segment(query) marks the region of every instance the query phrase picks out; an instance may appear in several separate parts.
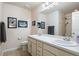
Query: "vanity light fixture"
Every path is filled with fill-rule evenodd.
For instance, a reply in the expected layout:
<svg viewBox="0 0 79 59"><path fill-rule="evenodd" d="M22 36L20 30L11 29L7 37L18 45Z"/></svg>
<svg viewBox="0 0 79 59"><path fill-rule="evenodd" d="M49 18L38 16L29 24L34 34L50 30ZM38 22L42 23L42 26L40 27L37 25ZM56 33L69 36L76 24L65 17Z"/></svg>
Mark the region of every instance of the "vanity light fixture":
<svg viewBox="0 0 79 59"><path fill-rule="evenodd" d="M45 7L49 6L50 5L54 6L58 5L58 2L43 2L42 6Z"/></svg>

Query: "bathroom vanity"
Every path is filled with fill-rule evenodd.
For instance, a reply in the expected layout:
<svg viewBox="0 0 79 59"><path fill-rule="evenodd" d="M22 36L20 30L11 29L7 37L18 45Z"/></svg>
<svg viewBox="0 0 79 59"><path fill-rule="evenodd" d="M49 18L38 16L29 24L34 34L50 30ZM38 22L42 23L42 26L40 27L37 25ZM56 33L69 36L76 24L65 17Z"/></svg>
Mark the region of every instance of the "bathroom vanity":
<svg viewBox="0 0 79 59"><path fill-rule="evenodd" d="M79 46L77 45L73 45L67 46L69 45L63 45L63 42L62 45L60 43L59 45L57 41L61 41L64 37L58 36L44 35L38 36L40 35L30 35L28 38L28 52L33 56L75 56L79 55Z"/></svg>

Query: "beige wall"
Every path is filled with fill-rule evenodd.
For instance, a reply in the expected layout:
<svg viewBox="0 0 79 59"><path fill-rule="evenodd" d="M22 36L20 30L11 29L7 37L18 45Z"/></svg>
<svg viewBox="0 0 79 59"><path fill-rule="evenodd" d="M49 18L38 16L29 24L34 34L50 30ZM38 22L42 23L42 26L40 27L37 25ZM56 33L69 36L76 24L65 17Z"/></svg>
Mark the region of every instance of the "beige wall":
<svg viewBox="0 0 79 59"><path fill-rule="evenodd" d="M65 14L61 11L59 11L59 35L63 35L64 37L65 33L65 28L66 30L65 25Z"/></svg>
<svg viewBox="0 0 79 59"><path fill-rule="evenodd" d="M31 23L33 21L37 21L37 17L36 8L32 9L31 10L31 21L32 19ZM31 34L37 34L37 26L31 26Z"/></svg>
<svg viewBox="0 0 79 59"><path fill-rule="evenodd" d="M4 20L6 27L7 41L6 43L2 44L3 46L3 50L13 48L19 47L20 43L21 42L27 40L27 36L30 34L31 22L31 11L29 9L25 8L18 7L13 5L7 4L3 4L3 5L2 9L3 7L2 12L2 17L3 15L2 20L3 22ZM16 17L18 21L19 20L27 20L28 22L28 28L17 28L11 29L7 28L7 17ZM19 37L21 40L18 40Z"/></svg>
<svg viewBox="0 0 79 59"><path fill-rule="evenodd" d="M2 3L0 1L0 22L2 18ZM2 48L1 50L2 46L1 48L1 42L0 44L0 55L2 55Z"/></svg>
<svg viewBox="0 0 79 59"><path fill-rule="evenodd" d="M38 22L44 21L46 25L47 15L40 12L41 8L42 7L38 7L32 10L32 20L36 20L36 22ZM36 24L35 28L34 25L31 30L32 30L31 33L34 34L38 34L40 31L42 34L46 34L47 32L47 27L45 25L45 29L41 29L41 30L37 28L37 23Z"/></svg>
<svg viewBox="0 0 79 59"><path fill-rule="evenodd" d="M0 20L1 22L2 14L2 3L0 1Z"/></svg>

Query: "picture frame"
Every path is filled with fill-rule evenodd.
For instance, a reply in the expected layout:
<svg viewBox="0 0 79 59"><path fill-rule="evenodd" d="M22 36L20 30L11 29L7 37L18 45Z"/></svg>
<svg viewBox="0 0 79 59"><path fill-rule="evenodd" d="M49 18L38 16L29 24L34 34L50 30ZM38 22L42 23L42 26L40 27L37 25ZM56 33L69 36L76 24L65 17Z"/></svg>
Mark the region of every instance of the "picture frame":
<svg viewBox="0 0 79 59"><path fill-rule="evenodd" d="M36 25L36 21L32 21L32 26L35 26Z"/></svg>
<svg viewBox="0 0 79 59"><path fill-rule="evenodd" d="M41 22L37 22L37 27L40 28L41 28Z"/></svg>
<svg viewBox="0 0 79 59"><path fill-rule="evenodd" d="M28 22L23 20L18 20L18 27L21 28L27 28L28 26Z"/></svg>
<svg viewBox="0 0 79 59"><path fill-rule="evenodd" d="M41 21L41 29L45 29L45 22Z"/></svg>
<svg viewBox="0 0 79 59"><path fill-rule="evenodd" d="M13 17L7 17L8 24L8 28L17 28L17 18Z"/></svg>

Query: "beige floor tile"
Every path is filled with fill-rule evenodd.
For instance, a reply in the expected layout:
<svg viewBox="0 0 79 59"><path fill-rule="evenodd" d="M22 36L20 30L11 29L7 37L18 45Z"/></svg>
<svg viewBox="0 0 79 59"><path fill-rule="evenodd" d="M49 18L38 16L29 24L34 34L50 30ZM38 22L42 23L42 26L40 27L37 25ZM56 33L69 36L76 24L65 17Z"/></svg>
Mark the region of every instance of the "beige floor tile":
<svg viewBox="0 0 79 59"><path fill-rule="evenodd" d="M30 54L26 51L28 50L24 51L22 49L18 49L16 50L4 52L3 56L30 56Z"/></svg>

